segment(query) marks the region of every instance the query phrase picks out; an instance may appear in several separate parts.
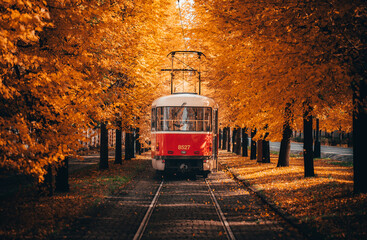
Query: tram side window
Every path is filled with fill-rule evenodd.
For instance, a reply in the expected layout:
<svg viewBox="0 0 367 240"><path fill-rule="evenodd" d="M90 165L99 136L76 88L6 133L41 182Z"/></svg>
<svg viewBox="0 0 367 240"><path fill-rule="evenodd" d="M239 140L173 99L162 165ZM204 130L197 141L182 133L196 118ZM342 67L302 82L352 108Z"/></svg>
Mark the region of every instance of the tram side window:
<svg viewBox="0 0 367 240"><path fill-rule="evenodd" d="M156 108L152 108L151 115L151 128L152 130L156 130L157 128L157 119L156 112Z"/></svg>
<svg viewBox="0 0 367 240"><path fill-rule="evenodd" d="M170 131L174 130L172 128L173 122L170 118L170 113L171 107L160 107L158 108L157 109L157 130L160 131Z"/></svg>
<svg viewBox="0 0 367 240"><path fill-rule="evenodd" d="M163 131L163 120L162 109L161 107L156 109L157 113L157 130L159 131Z"/></svg>
<svg viewBox="0 0 367 240"><path fill-rule="evenodd" d="M204 131L211 131L211 127L212 119L211 121L212 113L212 109L210 108L204 108Z"/></svg>
<svg viewBox="0 0 367 240"><path fill-rule="evenodd" d="M158 131L211 131L212 125L212 109L207 107L158 107L156 111L157 117L157 127L156 125Z"/></svg>

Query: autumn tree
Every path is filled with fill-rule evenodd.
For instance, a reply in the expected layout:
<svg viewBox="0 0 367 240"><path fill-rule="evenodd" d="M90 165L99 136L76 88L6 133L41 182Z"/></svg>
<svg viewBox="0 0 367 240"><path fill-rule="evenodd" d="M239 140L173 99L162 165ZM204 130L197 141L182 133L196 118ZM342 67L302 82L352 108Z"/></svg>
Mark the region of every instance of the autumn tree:
<svg viewBox="0 0 367 240"><path fill-rule="evenodd" d="M354 70L356 65L362 66L365 26L360 26L366 15L364 1L349 2L345 1L319 1L295 2L273 1L247 2L237 0L228 2L216 1L194 1L197 12L197 27L191 36L210 52L211 65L207 80L226 115L235 120L235 124L240 123L258 128L259 136L264 134L264 129L269 132L270 140L281 140L285 122L291 123L290 129L303 129L303 116L307 109L303 103L307 101L312 108L310 115L319 117L328 130L335 130L335 119L339 123L337 128L350 129L352 116L352 95L351 82L358 76L364 75ZM285 119L284 110L291 102L292 119ZM351 54L359 57L350 59ZM235 97L236 105L231 101Z"/></svg>
<svg viewBox="0 0 367 240"><path fill-rule="evenodd" d="M0 137L1 167L11 169L17 172L33 175L42 178L51 164L60 162L70 153L70 149L77 148L78 144L77 139L82 139L78 128L83 124L84 111L79 111L73 106L81 100L75 97L75 90L84 88L83 84L68 76L74 76L75 72L71 66L62 64L65 53L59 57L55 57L55 50L48 48L43 40L42 34L45 29L51 29L55 26L46 2L32 1L10 1L2 3L0 8L1 14L1 35L0 39L1 45L1 79L0 87L1 91L0 118ZM83 73L79 72L76 76L85 77Z"/></svg>
<svg viewBox="0 0 367 240"><path fill-rule="evenodd" d="M81 1L77 0L63 1L9 1L1 2L0 33L0 94L0 166L21 173L32 175L42 180L47 168L51 166L57 167L66 156L75 154L80 147L80 142L87 142L85 131L89 128L94 127L103 122L107 123L106 128L116 128L116 120L121 120L123 130L137 124L135 120L149 104L152 96L151 92L158 84L157 69L161 62L167 47L164 40L167 35L163 19L168 19L170 11L175 11L175 4L168 1ZM120 86L114 92L108 91L117 84Z"/></svg>

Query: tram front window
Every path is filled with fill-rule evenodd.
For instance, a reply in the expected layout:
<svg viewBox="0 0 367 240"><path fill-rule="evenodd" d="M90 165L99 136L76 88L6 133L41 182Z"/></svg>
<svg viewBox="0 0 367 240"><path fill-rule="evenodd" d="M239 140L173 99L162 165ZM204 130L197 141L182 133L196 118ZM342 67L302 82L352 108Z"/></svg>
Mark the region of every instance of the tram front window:
<svg viewBox="0 0 367 240"><path fill-rule="evenodd" d="M207 107L157 107L157 130L160 131L211 131L212 113L212 109Z"/></svg>

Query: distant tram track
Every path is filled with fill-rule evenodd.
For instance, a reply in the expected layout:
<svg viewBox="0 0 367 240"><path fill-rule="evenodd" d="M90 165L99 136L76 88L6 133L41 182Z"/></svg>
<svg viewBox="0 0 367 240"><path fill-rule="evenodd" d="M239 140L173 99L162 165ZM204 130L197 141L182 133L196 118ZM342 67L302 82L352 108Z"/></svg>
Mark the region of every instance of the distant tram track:
<svg viewBox="0 0 367 240"><path fill-rule="evenodd" d="M135 240L139 240L143 238L145 230L154 211L154 210L158 204L160 194L162 189L165 182L163 178L148 208L142 221L141 222L139 227L133 239ZM207 186L208 194L211 199L218 217L222 225L223 229L226 233L227 239L231 240L235 240L236 239L231 229L229 224L226 219L216 198L214 193L210 186L209 181L205 180L202 182ZM199 179L196 181L200 181Z"/></svg>

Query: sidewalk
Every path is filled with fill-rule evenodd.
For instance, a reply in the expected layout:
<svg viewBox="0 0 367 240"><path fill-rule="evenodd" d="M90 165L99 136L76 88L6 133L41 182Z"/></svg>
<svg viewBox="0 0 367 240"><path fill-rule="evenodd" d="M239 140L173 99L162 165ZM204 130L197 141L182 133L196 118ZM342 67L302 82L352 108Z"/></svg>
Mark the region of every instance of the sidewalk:
<svg viewBox="0 0 367 240"><path fill-rule="evenodd" d="M321 148L321 158L331 158L336 160L345 161L353 161L353 149L351 148L332 146L328 146L322 145ZM294 154L299 154L303 152L303 143L291 142L291 153ZM279 152L280 146L280 142L270 142L270 150Z"/></svg>
<svg viewBox="0 0 367 240"><path fill-rule="evenodd" d="M69 174L79 170L80 169L93 165L98 164L100 159L100 153L97 151L92 152L86 153L86 154L81 156L82 159L72 158L69 161ZM114 150L109 150L108 157L109 155L109 159L110 159L114 158L114 154L115 154Z"/></svg>
<svg viewBox="0 0 367 240"><path fill-rule="evenodd" d="M232 173L234 177L250 188L289 221L302 230L312 239L367 239L367 194L353 194L353 168L331 164L334 161L326 161L319 159L314 160L315 177L309 178L304 178L303 157L291 157L289 167L276 167L277 163L277 155L271 156L271 163L257 163L256 160L251 160L247 157L241 157L232 153L221 151L219 162L225 169Z"/></svg>

